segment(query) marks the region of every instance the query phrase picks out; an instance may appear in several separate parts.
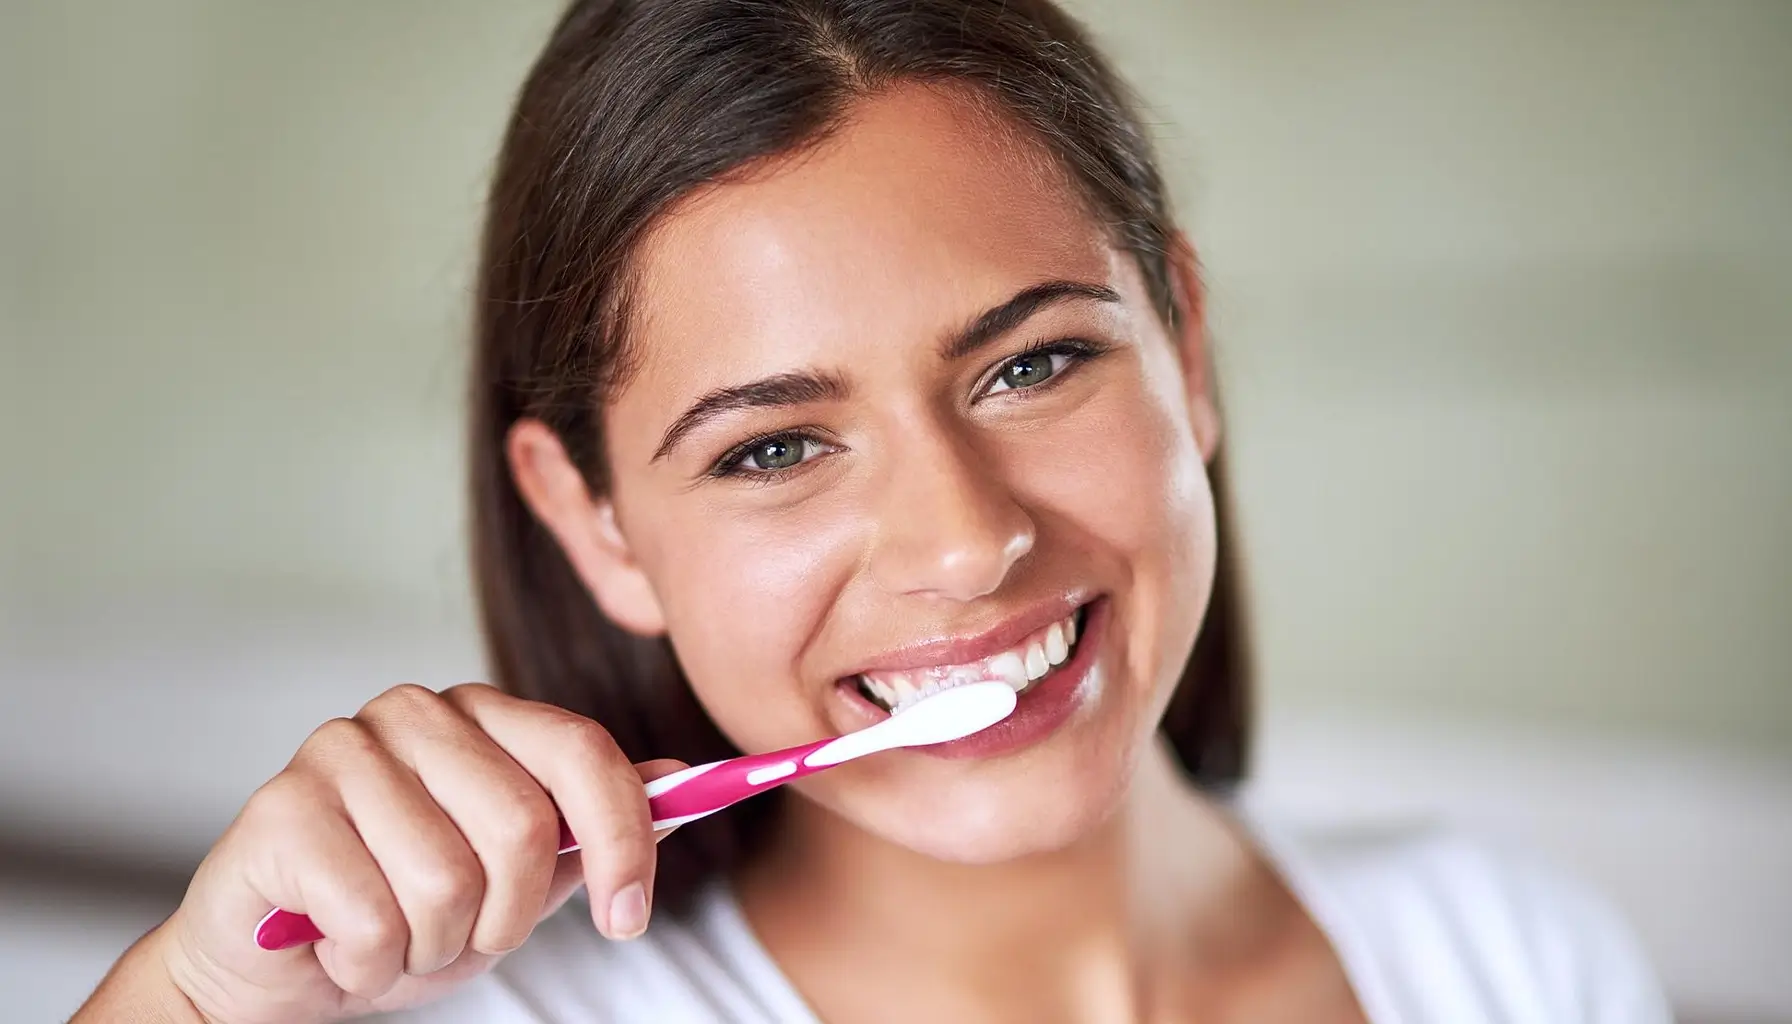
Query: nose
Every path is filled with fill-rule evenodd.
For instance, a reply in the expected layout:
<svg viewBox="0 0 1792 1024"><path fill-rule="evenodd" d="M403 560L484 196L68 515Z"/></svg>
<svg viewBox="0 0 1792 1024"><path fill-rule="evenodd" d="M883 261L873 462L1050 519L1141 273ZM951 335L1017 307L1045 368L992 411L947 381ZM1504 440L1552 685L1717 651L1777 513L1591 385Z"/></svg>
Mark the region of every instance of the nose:
<svg viewBox="0 0 1792 1024"><path fill-rule="evenodd" d="M967 441L943 433L930 437L908 435L911 442L885 473L870 567L873 577L886 592L968 601L996 591L1016 563L1034 548L1035 525L995 466L989 466Z"/></svg>

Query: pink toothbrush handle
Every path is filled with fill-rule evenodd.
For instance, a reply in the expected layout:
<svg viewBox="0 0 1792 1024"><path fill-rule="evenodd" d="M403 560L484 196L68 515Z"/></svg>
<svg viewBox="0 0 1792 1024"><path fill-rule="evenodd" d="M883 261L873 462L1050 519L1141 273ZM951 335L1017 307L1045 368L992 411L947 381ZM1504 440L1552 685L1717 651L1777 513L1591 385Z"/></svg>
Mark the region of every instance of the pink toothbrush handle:
<svg viewBox="0 0 1792 1024"><path fill-rule="evenodd" d="M813 766L803 763L809 754L835 741L831 738L773 752L730 759L684 769L646 785L654 829L658 831L701 818L758 793L834 766L830 764ZM257 924L254 937L258 947L272 951L292 948L324 938L309 916L275 907ZM565 820L560 821L560 854L580 849Z"/></svg>
<svg viewBox="0 0 1792 1024"><path fill-rule="evenodd" d="M803 762L809 755L835 741L830 738L777 751L735 758L687 769L648 784L649 804L656 830L687 822L720 810L753 795L822 770L833 765L810 766Z"/></svg>

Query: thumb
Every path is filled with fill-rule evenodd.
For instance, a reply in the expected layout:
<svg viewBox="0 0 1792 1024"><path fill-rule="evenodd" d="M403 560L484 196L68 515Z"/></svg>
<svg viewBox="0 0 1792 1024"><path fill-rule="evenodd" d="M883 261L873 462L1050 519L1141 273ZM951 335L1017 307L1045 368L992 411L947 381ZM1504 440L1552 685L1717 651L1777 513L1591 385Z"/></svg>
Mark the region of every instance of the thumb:
<svg viewBox="0 0 1792 1024"><path fill-rule="evenodd" d="M644 784L688 767L687 763L674 759L666 759L662 758L640 762L634 765L641 779Z"/></svg>
<svg viewBox="0 0 1792 1024"><path fill-rule="evenodd" d="M544 920L560 909L583 884L583 875L579 857L563 856L556 867L555 874L538 920ZM673 759L655 759L639 763L634 766L644 784L688 767L684 762ZM655 837L656 842L675 831L677 827L656 832Z"/></svg>
<svg viewBox="0 0 1792 1024"><path fill-rule="evenodd" d="M675 759L655 759L635 764L635 767L644 784L651 781L684 769L689 766L683 762ZM655 832L656 843L662 840L676 830L677 826Z"/></svg>

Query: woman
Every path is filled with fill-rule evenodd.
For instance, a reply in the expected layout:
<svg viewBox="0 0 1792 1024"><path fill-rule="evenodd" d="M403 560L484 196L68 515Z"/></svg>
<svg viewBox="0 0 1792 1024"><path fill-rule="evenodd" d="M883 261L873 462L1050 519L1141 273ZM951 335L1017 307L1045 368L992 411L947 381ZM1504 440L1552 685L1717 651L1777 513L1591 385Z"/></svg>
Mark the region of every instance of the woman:
<svg viewBox="0 0 1792 1024"><path fill-rule="evenodd" d="M1598 903L1542 871L1440 836L1304 843L1239 818L1224 801L1244 768L1249 684L1219 466L1220 430L1193 250L1172 224L1161 178L1122 89L1072 22L1043 0L664 0L575 3L527 80L491 193L473 367L472 483L479 596L499 687L398 688L317 731L248 805L201 866L180 909L125 956L78 1018L304 1023L394 1010L431 1022L1072 1020L1331 1021L1653 1021L1667 1016L1632 944ZM1010 720L963 743L860 760L679 831L656 848L641 783L687 764L865 728L953 665L1001 676L1018 663L1019 708ZM251 943L254 923L274 905L309 913L328 939L271 953ZM559 814L584 850L555 857Z"/></svg>

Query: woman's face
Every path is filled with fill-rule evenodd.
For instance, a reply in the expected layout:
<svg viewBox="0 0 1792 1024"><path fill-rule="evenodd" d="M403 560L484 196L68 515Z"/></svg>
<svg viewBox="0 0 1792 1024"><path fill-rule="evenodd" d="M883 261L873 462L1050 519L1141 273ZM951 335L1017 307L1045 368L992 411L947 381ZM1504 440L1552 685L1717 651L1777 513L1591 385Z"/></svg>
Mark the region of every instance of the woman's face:
<svg viewBox="0 0 1792 1024"><path fill-rule="evenodd" d="M953 746L878 755L797 784L805 796L874 834L942 859L984 862L1062 846L1089 830L1116 802L1172 691L1204 613L1214 567L1216 527L1202 456L1215 443L1198 319L1174 336L1154 311L1135 261L1113 246L1046 153L950 90L906 87L859 104L848 125L819 147L685 199L641 248L629 324L639 362L605 414L613 492L581 509L538 508L567 545L569 554L610 616L638 631L667 631L702 706L740 749L766 751L868 726L912 688L994 676L1025 688L1010 720Z"/></svg>

